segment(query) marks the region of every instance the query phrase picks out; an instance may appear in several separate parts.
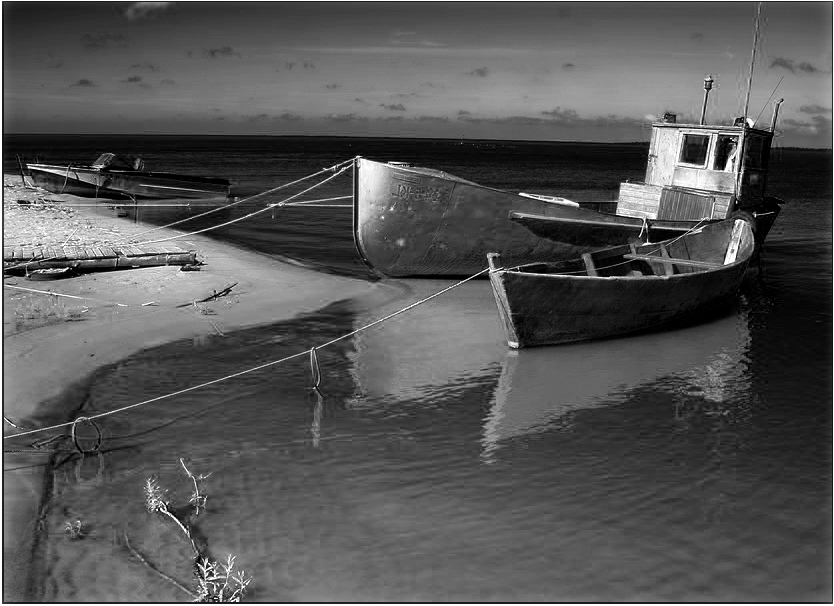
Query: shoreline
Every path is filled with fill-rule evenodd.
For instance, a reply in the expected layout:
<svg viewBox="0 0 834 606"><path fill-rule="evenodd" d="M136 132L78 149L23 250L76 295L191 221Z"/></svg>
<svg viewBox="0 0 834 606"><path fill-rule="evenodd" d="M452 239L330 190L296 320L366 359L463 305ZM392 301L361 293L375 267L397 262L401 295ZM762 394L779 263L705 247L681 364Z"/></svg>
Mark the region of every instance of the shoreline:
<svg viewBox="0 0 834 606"><path fill-rule="evenodd" d="M174 242L197 253L205 263L198 272L182 272L178 266L153 267L84 274L67 280L31 282L22 277L4 277L4 415L20 428L16 430L4 422L4 437L51 423L68 422L73 411L48 410L48 403L101 368L137 352L180 339L227 332L287 320L339 300L353 298L378 290L378 283L317 272L199 235L177 238ZM68 237L60 229L72 230L82 242L107 236L117 240L148 231L149 226L132 222L107 209L108 201L94 208L88 199L21 186L19 175L4 175L4 245L59 243ZM9 453L4 456L4 601L28 601L28 577L48 460L43 454ZM49 437L45 433L5 440L7 449L24 449L34 440ZM50 300L49 317L21 322L20 313L43 306ZM230 285L236 283L228 295L205 303L188 305ZM186 233L175 228L155 229L154 239ZM47 201L42 207L17 204L18 199ZM56 297L31 290L61 293L75 298Z"/></svg>

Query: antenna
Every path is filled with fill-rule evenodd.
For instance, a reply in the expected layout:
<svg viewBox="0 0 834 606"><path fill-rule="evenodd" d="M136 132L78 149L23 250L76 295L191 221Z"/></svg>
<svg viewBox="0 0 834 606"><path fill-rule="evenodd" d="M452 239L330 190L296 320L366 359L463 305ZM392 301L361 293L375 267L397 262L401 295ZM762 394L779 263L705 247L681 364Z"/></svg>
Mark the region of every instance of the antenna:
<svg viewBox="0 0 834 606"><path fill-rule="evenodd" d="M754 67L756 52L756 48L758 43L759 31L759 26L762 4L760 1L757 6L757 12L755 22L754 39L751 60L751 64L745 101L743 115L746 119L749 106L749 100L752 86L752 82Z"/></svg>
<svg viewBox="0 0 834 606"><path fill-rule="evenodd" d="M756 119L757 122L759 118L766 108L768 103L775 93L784 78L784 76L782 76L776 86L763 106L762 110L761 110Z"/></svg>

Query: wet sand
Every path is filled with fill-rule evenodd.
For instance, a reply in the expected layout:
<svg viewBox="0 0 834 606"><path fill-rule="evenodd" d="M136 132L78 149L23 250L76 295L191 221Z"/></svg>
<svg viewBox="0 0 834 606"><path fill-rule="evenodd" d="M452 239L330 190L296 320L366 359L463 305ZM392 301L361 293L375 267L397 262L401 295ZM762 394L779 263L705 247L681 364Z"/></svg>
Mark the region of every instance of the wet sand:
<svg viewBox="0 0 834 606"><path fill-rule="evenodd" d="M204 264L199 271L184 272L175 266L91 273L65 280L34 282L22 277L4 277L4 348L3 413L18 429L4 422L4 516L3 539L4 561L4 601L31 601L28 585L33 563L32 548L45 487L47 454L7 451L28 448L33 442L54 436L55 431L14 438L9 435L75 419L75 410L51 410L49 404L71 386L81 383L96 369L142 350L178 339L215 334L290 319L299 314L313 311L335 301L372 293L380 288L380 284L320 273L211 240L205 235L174 239L179 246L196 251ZM148 231L148 226L133 223L105 204L93 206L91 200L24 187L19 176L4 175L4 245L60 244L70 238L70 244L117 242ZM137 241L155 240L183 233L188 224L161 230L139 237ZM181 306L206 297L236 282L230 293L211 302ZM22 289L30 289L65 294L80 298L55 297ZM26 312L39 309L34 318L25 318Z"/></svg>

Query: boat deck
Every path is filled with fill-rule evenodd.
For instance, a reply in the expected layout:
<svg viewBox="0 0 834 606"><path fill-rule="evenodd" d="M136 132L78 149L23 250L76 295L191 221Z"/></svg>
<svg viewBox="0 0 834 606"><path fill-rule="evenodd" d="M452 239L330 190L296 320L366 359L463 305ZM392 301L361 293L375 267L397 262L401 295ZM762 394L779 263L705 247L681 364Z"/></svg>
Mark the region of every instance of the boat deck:
<svg viewBox="0 0 834 606"><path fill-rule="evenodd" d="M91 246L4 246L3 251L4 271L25 264L25 269L29 270L49 268L71 267L88 270L141 267L167 265L184 265L196 263L196 251L190 251L173 244L157 245L152 244L132 245L119 245L107 246L103 245Z"/></svg>

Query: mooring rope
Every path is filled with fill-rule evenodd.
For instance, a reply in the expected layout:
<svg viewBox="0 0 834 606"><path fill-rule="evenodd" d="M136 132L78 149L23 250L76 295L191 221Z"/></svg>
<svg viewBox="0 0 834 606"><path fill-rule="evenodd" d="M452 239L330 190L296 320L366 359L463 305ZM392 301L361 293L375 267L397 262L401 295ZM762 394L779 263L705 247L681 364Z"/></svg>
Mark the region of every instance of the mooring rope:
<svg viewBox="0 0 834 606"><path fill-rule="evenodd" d="M103 243L109 246L124 244L137 245L133 241L139 237L159 230L173 227L187 221L195 219L241 204L251 201L305 181L325 173L338 171L334 175L294 196L286 200L291 200L304 194L322 185L346 170L347 166L353 164L356 158L351 158L296 180L230 203L195 215L141 232ZM3 272L21 268L26 268L30 265L58 259L60 257L55 256L42 259L36 259L8 267L3 268ZM285 202L268 206L267 209L276 206L290 206ZM199 233L227 225L227 223L194 233ZM143 242L137 244L144 244L162 242L167 240L160 240L152 242ZM183 234L175 237L183 237L190 234ZM352 196L347 196L335 199L348 198ZM299 206L304 202L298 202Z"/></svg>
<svg viewBox="0 0 834 606"><path fill-rule="evenodd" d="M488 267L468 277L409 305L346 334L342 335L323 344L294 354L206 382L109 411L89 416L81 417L72 421L51 426L3 436L3 440L59 429L65 427L72 426L82 419L87 422L91 421L193 391L260 370L309 354L317 361L314 350L319 350L361 332L408 311L468 282L489 271Z"/></svg>
<svg viewBox="0 0 834 606"><path fill-rule="evenodd" d="M92 301L122 307L128 307L129 305L121 303L103 300L90 297L85 297L65 294L22 287L9 284L4 284L3 287L19 290L58 297L63 297L82 300Z"/></svg>
<svg viewBox="0 0 834 606"><path fill-rule="evenodd" d="M345 165L354 163L354 157L296 180L256 194L240 200L236 200L226 205L211 209L202 213L144 231L138 234L134 234L129 238L134 239L149 233L175 226L188 221L206 216L214 212L218 212L239 204L250 202L258 198L275 193L281 190L313 178L328 172L334 172L339 169L343 169ZM317 185L321 185L325 181Z"/></svg>
<svg viewBox="0 0 834 606"><path fill-rule="evenodd" d="M268 204L269 207L284 206L298 206L338 200L352 199L353 195L348 195L346 196L339 196L327 198L322 198L313 200L305 201L299 201L287 204L277 203L272 203ZM340 207L352 207L352 205L344 204L342 205L334 205Z"/></svg>
<svg viewBox="0 0 834 606"><path fill-rule="evenodd" d="M268 206L238 218L228 221L224 223L188 233L179 234L165 238L136 243L133 245L140 246L146 244L154 244L191 236L196 235L237 223L268 211L272 211L274 207ZM337 177L349 168L346 166L340 169L334 174L314 185L296 194L277 204L277 206L289 206L287 202L303 195Z"/></svg>

